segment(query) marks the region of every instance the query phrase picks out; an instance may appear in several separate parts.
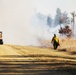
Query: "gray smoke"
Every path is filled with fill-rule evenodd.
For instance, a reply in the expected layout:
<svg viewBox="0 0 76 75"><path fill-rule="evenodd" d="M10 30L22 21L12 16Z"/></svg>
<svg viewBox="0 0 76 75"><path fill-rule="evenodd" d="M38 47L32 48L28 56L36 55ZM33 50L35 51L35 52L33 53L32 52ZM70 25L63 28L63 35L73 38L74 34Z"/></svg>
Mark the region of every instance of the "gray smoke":
<svg viewBox="0 0 76 75"><path fill-rule="evenodd" d="M33 12L32 8L33 8L32 4L31 4L31 0L29 4L29 0L25 1L26 0L0 0L0 31L4 32L3 33L3 39L5 44L9 44L24 45L29 45L34 44L35 46L35 42L36 42L38 41L34 38L33 40L34 35L33 37L32 33L33 35L33 31L31 30L33 30L30 24L30 18ZM31 5L31 7L29 6Z"/></svg>
<svg viewBox="0 0 76 75"><path fill-rule="evenodd" d="M48 40L46 39L50 40L55 32L58 36L59 35L58 32L58 30L60 26L58 25L53 28L52 29L53 25L53 20L50 15L48 19L48 15L44 15L40 13L35 13L34 10L31 10L35 8L34 7L32 3L31 5L32 0L0 0L0 31L4 32L3 33L3 39L5 44L9 44L22 45L31 45L38 46L40 45L40 41L43 40Z"/></svg>

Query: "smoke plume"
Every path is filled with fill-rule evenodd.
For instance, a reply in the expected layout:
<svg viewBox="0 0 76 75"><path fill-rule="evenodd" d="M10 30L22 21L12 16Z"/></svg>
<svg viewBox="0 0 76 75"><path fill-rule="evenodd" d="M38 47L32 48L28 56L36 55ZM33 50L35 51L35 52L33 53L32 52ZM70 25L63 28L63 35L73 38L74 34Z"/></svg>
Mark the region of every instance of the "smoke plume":
<svg viewBox="0 0 76 75"><path fill-rule="evenodd" d="M52 20L51 16L47 15L44 15L40 13L35 13L34 8L34 4L33 6L32 0L0 0L0 7L1 5L0 10L0 31L4 32L3 33L3 40L5 44L9 44L22 45L28 45L39 46L41 45L41 41L44 40L51 40L51 37L52 39L54 33L57 33L55 34L59 35L58 33L58 29L61 27L58 25L54 27L53 26L53 18ZM35 3L36 0L34 0Z"/></svg>

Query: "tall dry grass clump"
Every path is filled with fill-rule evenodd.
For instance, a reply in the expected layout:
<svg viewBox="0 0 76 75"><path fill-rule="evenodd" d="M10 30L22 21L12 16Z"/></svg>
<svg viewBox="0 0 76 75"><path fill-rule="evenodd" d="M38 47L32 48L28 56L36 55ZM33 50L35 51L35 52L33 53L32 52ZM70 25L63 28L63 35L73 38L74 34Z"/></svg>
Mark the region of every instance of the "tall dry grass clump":
<svg viewBox="0 0 76 75"><path fill-rule="evenodd" d="M71 54L76 54L76 39L70 38L64 38L66 39L61 39L60 41L60 45L59 50L61 51L65 51Z"/></svg>

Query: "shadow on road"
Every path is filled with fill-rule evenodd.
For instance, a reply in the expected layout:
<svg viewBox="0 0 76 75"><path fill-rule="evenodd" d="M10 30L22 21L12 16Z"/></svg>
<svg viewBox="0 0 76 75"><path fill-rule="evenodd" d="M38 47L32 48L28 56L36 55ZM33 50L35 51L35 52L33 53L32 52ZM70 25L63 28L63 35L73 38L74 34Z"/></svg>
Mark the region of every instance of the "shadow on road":
<svg viewBox="0 0 76 75"><path fill-rule="evenodd" d="M4 56L0 56L0 57L7 58L5 59L0 59L0 75L76 75L76 68L72 68L68 66L75 66L76 64L67 63L66 61L66 63L59 61L59 62L55 60L56 61L48 60L50 61L46 60L47 61L43 60L35 60L37 59L33 60L29 60L27 59L26 61L25 57L26 58L32 57L31 58L35 57L33 58L40 57L38 58L42 57L46 58L44 57L50 57L52 56L47 56L37 55L33 55L27 56L29 55L24 56L14 55L2 55ZM68 67L63 67L66 65Z"/></svg>

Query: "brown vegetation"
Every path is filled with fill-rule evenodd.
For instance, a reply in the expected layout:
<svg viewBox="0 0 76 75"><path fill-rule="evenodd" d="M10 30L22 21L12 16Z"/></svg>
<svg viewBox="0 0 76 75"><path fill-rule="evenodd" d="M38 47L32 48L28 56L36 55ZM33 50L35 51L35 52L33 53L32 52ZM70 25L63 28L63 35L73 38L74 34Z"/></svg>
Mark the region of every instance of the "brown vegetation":
<svg viewBox="0 0 76 75"><path fill-rule="evenodd" d="M76 54L76 39L72 38L66 38L61 40L60 39L60 44L61 44L59 48L61 49L59 50L61 50L65 49L66 51L67 52L71 54Z"/></svg>
<svg viewBox="0 0 76 75"><path fill-rule="evenodd" d="M72 28L71 30L69 26L65 26L63 29L62 26L59 30L59 33L63 35L67 35L65 36L70 37L72 36Z"/></svg>
<svg viewBox="0 0 76 75"><path fill-rule="evenodd" d="M76 41L75 39L71 39L67 38L65 39L61 39L60 41L60 45L57 50L54 50L51 43L51 39L50 41L48 40L43 40L41 41L41 45L40 47L28 46L24 46L8 45L0 45L0 74L3 75L9 74L9 75L13 74L14 75L61 75L63 72L63 75L75 75L76 73Z"/></svg>

